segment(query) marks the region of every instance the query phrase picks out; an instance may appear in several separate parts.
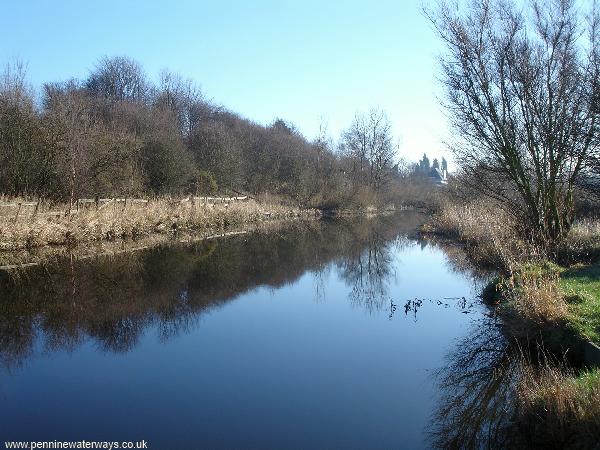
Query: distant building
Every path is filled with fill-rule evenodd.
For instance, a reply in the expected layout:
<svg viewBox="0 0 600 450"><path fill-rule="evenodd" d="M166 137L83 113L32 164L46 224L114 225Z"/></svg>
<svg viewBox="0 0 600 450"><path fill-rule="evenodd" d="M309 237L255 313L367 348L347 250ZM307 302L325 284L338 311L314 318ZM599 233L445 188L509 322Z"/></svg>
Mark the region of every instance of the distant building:
<svg viewBox="0 0 600 450"><path fill-rule="evenodd" d="M447 172L448 171L437 168L433 168L430 170L429 177L430 181L434 184L439 185L443 185L447 184Z"/></svg>

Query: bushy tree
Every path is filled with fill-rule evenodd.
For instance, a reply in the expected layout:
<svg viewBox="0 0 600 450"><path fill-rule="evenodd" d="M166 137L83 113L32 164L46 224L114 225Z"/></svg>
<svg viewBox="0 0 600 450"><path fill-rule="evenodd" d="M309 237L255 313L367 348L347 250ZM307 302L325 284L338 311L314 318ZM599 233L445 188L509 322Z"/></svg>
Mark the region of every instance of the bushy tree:
<svg viewBox="0 0 600 450"><path fill-rule="evenodd" d="M219 186L228 187L238 187L241 183L241 170L240 147L236 138L226 125L221 122L212 119L206 121L198 126L189 138L188 143L190 150L194 157L196 166L200 169L210 173L215 179Z"/></svg>
<svg viewBox="0 0 600 450"><path fill-rule="evenodd" d="M443 83L446 89L446 104L457 139L453 147L456 160L476 188L517 218L531 233L538 242L551 244L565 235L574 220L573 189L587 172L593 153L598 152L600 79L600 14L596 2L589 2L586 15L570 0L531 1L523 9L513 3L500 0L471 1L468 7L456 9L445 3L430 16L447 49L441 59Z"/></svg>

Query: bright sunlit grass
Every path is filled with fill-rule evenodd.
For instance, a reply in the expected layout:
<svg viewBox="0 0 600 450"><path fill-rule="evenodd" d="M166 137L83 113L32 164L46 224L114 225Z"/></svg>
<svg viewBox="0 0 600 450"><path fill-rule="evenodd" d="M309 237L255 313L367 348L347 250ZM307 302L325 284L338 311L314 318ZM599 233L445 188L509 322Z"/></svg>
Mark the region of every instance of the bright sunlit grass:
<svg viewBox="0 0 600 450"><path fill-rule="evenodd" d="M568 320L574 329L580 334L596 343L600 343L600 263L589 266L576 267L565 271L561 274L561 285L569 301L568 312Z"/></svg>

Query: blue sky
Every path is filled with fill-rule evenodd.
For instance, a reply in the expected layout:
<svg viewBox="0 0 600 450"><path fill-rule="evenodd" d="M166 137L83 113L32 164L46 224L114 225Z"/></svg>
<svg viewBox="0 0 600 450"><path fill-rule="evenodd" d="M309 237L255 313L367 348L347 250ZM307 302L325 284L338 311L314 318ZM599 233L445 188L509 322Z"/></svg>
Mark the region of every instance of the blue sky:
<svg viewBox="0 0 600 450"><path fill-rule="evenodd" d="M441 92L436 80L438 69L436 58L441 46L421 11L421 0L360 2L352 0L342 1L112 1L92 2L70 1L9 1L3 7L4 24L0 29L0 61L5 62L18 58L27 63L30 81L38 88L44 81L58 81L73 77L85 78L101 56L127 55L138 60L151 78L155 79L161 69L168 68L196 81L208 98L260 123L270 123L276 116L291 121L309 138L315 137L322 119L328 123L328 129L334 138L350 123L354 114L375 107L383 108L392 120L395 134L400 142L400 156L415 160L425 152L431 157L445 155L442 139L446 136L446 121L437 100Z"/></svg>

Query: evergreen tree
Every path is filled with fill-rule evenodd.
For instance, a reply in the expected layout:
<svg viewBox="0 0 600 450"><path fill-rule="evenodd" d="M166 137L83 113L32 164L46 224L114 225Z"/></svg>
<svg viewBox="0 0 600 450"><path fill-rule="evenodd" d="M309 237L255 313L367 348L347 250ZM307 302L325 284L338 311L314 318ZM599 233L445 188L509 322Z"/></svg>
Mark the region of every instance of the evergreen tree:
<svg viewBox="0 0 600 450"><path fill-rule="evenodd" d="M429 159L426 154L425 152L423 156L423 157L419 164L421 172L426 174L429 173L429 172L431 168Z"/></svg>

